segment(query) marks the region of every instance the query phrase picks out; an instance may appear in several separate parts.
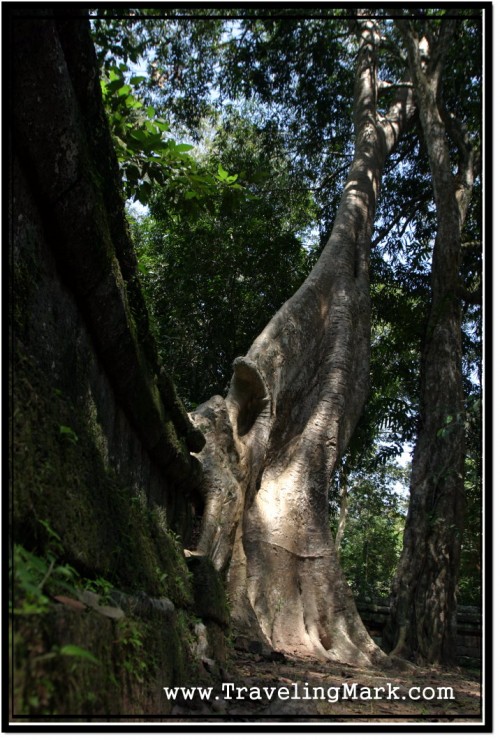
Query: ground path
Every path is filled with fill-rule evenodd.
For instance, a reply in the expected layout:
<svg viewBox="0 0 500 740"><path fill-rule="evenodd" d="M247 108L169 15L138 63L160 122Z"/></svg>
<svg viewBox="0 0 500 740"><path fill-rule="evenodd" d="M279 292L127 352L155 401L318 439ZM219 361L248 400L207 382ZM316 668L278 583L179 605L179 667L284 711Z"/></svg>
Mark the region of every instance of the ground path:
<svg viewBox="0 0 500 740"><path fill-rule="evenodd" d="M282 721L375 722L388 721L409 722L420 721L472 723L481 721L481 684L478 670L462 668L448 669L409 667L403 672L396 668L388 670L357 668L333 662L306 661L277 653L265 655L250 651L251 645L244 649L234 649L226 671L210 665L206 683L214 688L209 698L177 703L172 714L179 719L201 714L207 722L225 717L230 720L254 721L260 719Z"/></svg>

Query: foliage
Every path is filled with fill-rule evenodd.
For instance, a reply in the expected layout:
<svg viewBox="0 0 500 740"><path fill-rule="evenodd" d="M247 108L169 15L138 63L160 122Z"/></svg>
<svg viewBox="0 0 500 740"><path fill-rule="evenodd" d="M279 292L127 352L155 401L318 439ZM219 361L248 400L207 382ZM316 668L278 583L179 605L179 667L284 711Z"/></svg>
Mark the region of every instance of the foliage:
<svg viewBox="0 0 500 740"><path fill-rule="evenodd" d="M138 622L131 619L120 620L117 627L118 634L117 643L123 651L124 656L123 667L126 671L127 677L131 678L136 684L142 684L146 680L148 673L148 665L144 658L144 644L145 638L141 626Z"/></svg>
<svg viewBox="0 0 500 740"><path fill-rule="evenodd" d="M407 484L408 470L396 465L392 464L376 469L370 473L354 473L348 477L348 516L340 551L340 559L346 578L356 597L384 597L389 595L393 576L396 570L402 546L402 540L406 511L406 500L403 487ZM334 486L332 506L332 531L335 536L338 524L338 491Z"/></svg>
<svg viewBox="0 0 500 740"><path fill-rule="evenodd" d="M216 196L199 197L195 204L167 188L157 192L151 204L151 215L132 224L144 286L157 334L157 342L162 360L173 374L182 396L188 405L197 404L215 393L222 393L230 377L232 362L237 355L245 353L252 340L275 312L300 284L310 268L310 259L305 244L307 229L314 215L314 208L308 190L297 191L297 177L292 174L276 129L271 126L260 129L247 119L235 113L228 116L206 147L204 161L207 168L217 168L219 177L226 182L230 177L220 163L222 159L232 171L237 171L245 190L221 189Z"/></svg>
<svg viewBox="0 0 500 740"><path fill-rule="evenodd" d="M11 608L13 614L26 616L34 614L42 614L46 612L51 602L51 596L61 592L74 594L76 588L78 575L75 569L67 564L57 563L55 555L50 552L43 555L38 555L28 550L20 544L14 544L10 569L10 575L13 586Z"/></svg>
<svg viewBox="0 0 500 740"><path fill-rule="evenodd" d="M97 665L99 664L99 660L89 651L79 646L71 644L67 644L60 647L58 654L62 656L67 656L72 658L76 658L88 661Z"/></svg>
<svg viewBox="0 0 500 740"><path fill-rule="evenodd" d="M458 587L458 601L463 604L482 605L482 535L483 531L482 468L483 459L482 452L482 416L481 401L478 387L476 393L470 395L466 404L466 423L465 492L465 504L464 525Z"/></svg>
<svg viewBox="0 0 500 740"><path fill-rule="evenodd" d="M220 164L216 173L205 172L189 153L194 146L186 143L177 143L174 138L166 136L170 129L168 121L156 116L153 106L146 106L134 93L134 87L145 77L131 76L125 63L110 68L101 82L102 93L117 156L122 172L126 197L135 199L146 205L150 199L154 185L185 193L186 199L213 196L221 185L234 189L242 188L236 181L239 175L229 175Z"/></svg>
<svg viewBox="0 0 500 740"><path fill-rule="evenodd" d="M352 20L334 8L315 8L298 18L291 8L246 8L244 19L231 19L232 9L210 9L211 19L201 19L204 9L176 10L172 19L157 18L158 10L146 11L152 18L141 24L118 18L94 22L104 68L142 58L147 74L137 83L143 97L201 147L189 153L213 173L237 172L246 192L224 192L188 186L186 176L179 188L174 173L150 193L151 215L133 224L145 292L155 323L162 360L174 373L185 401L191 405L225 390L234 357L243 352L278 307L300 283L328 235L351 154L351 101L353 81ZM388 491L385 466L414 441L417 430L421 350L430 303L430 268L435 225L432 185L418 120L390 160L384 178L372 254L373 336L371 366L372 393L346 458L355 491L359 491L359 507L351 503L343 560L357 590L387 583L399 542L400 515L384 530L389 511L377 491ZM481 516L481 427L474 406L481 384L481 306L474 297L480 292L482 262L480 181L478 177L464 233L461 281L470 299L463 300L464 391L470 407L465 419L468 438L466 473L467 505L462 562L461 600L478 599ZM474 18L462 19L452 45L443 88L443 105L470 126L472 144L478 146L481 128L481 26ZM385 81L401 79L405 61L392 21L380 19L383 31L379 76ZM434 34L442 23L443 9L424 9L415 20L420 29ZM363 556L367 536L385 564ZM304 250L307 227L317 242ZM367 481L362 486L357 476L363 468ZM453 159L459 154L454 143L450 142ZM356 569L354 552L364 566Z"/></svg>

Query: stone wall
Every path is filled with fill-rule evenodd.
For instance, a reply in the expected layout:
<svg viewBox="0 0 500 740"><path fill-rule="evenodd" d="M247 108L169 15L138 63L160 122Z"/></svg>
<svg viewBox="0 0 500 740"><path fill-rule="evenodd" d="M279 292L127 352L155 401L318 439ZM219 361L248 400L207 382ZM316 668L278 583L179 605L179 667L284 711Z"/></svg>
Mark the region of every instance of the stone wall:
<svg viewBox="0 0 500 740"><path fill-rule="evenodd" d="M87 21L73 13L71 20L51 17L51 11L14 10L8 18L12 55L10 73L10 272L12 329L10 334L11 450L12 613L10 622L13 675L12 718L20 722L39 717L141 716L171 711L162 694L162 686L200 681L203 670L196 646L201 616L192 575L187 566L182 545L189 540L193 507L198 495L200 467L193 453L203 447L203 436L193 428L166 371L159 365L139 285L135 258L127 229L116 162L101 103L98 74ZM212 590L219 607L218 621L211 618L208 633L218 633L204 653L209 660L222 656L227 617L217 574L209 568L203 586L208 600Z"/></svg>
<svg viewBox="0 0 500 740"><path fill-rule="evenodd" d="M458 605L457 614L457 656L459 665L465 666L469 665L476 666L481 665L482 651L482 615L479 607ZM379 645L382 641L382 635L390 610L388 600L378 599L374 601L367 601L357 600L357 605L359 613L370 634Z"/></svg>

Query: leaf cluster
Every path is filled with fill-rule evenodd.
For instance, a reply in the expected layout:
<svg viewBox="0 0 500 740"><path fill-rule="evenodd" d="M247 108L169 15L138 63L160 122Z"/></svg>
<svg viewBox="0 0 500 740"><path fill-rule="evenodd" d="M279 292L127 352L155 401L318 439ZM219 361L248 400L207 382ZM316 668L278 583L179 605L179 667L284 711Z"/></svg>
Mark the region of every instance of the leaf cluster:
<svg viewBox="0 0 500 740"><path fill-rule="evenodd" d="M295 192L287 160L276 131L260 130L245 118L235 113L226 119L207 148L203 166L215 170L222 187L215 195L193 199L180 196L167 187L157 192L151 204L150 216L133 225L145 292L151 309L162 359L172 371L183 398L189 405L200 402L214 393L223 393L231 375L233 358L246 352L253 339L281 305L298 287L310 269L310 255L304 245L309 225L314 216L314 207L308 191ZM270 154L269 138L273 138L274 153ZM238 171L238 183L230 172ZM273 187L265 189L270 179Z"/></svg>

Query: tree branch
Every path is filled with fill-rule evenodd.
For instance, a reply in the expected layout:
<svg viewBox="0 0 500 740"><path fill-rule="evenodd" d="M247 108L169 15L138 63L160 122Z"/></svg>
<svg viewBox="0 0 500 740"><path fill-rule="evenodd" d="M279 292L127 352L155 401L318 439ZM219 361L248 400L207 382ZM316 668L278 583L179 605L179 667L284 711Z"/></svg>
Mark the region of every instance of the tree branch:
<svg viewBox="0 0 500 740"><path fill-rule="evenodd" d="M442 19L438 35L431 47L431 55L429 63L429 74L437 74L441 77L443 63L456 30L456 18L450 18L450 10L447 9Z"/></svg>
<svg viewBox="0 0 500 740"><path fill-rule="evenodd" d="M383 80L379 80L377 84L378 91L385 92L403 88L409 88L413 89L413 85L410 81L395 83L391 82L387 82Z"/></svg>
<svg viewBox="0 0 500 740"><path fill-rule="evenodd" d="M405 208L413 206L412 211L405 221L403 226L399 232L399 237L402 236L408 225L415 216L419 205L425 200L419 195L412 199L409 203L405 204ZM401 215L398 214L383 231L379 232L376 238L372 240L372 249L378 246L383 239L385 239L393 229L401 221Z"/></svg>

